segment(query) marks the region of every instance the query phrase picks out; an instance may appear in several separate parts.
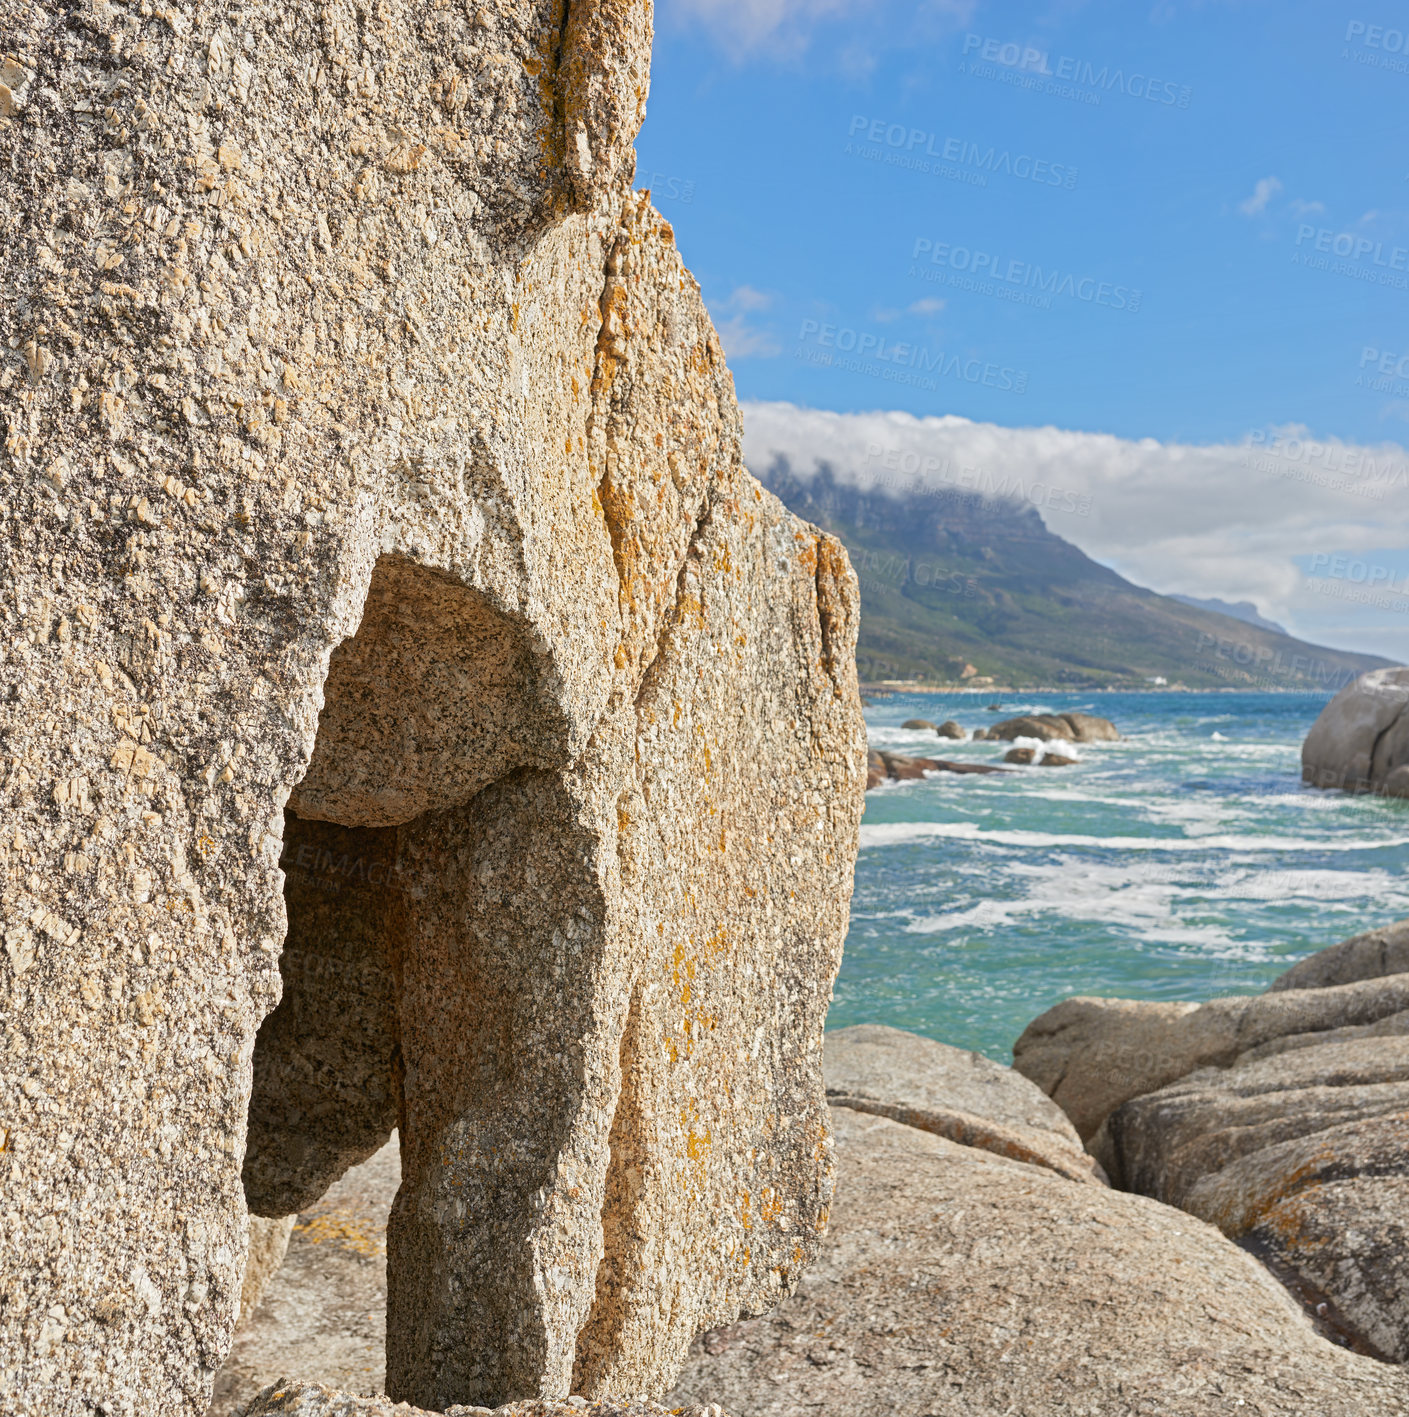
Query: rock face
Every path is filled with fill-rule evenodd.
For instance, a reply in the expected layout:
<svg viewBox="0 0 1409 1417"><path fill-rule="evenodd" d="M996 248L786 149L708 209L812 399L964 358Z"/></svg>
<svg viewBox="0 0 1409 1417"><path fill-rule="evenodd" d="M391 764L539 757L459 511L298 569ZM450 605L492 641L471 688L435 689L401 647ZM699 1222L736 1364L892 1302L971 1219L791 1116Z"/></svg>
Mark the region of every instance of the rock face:
<svg viewBox="0 0 1409 1417"><path fill-rule="evenodd" d="M1327 1323L1371 1354L1409 1362L1409 973L1399 969L1405 930L1401 924L1354 938L1299 963L1261 997L1217 1000L1202 1006L1074 999L1057 1006L1029 1027L1015 1048L1015 1065L1062 1103L1115 1185L1177 1205L1216 1226L1255 1254Z"/></svg>
<svg viewBox="0 0 1409 1417"><path fill-rule="evenodd" d="M743 1417L847 1417L860 1412L908 1417L1044 1417L1085 1412L1201 1417L1233 1408L1277 1417L1398 1417L1409 1408L1409 1374L1327 1343L1267 1270L1209 1226L1149 1199L1085 1185L879 1117L835 1108L838 1189L825 1247L795 1293L771 1314L707 1334L696 1343L669 1405L713 1399Z"/></svg>
<svg viewBox="0 0 1409 1417"><path fill-rule="evenodd" d="M1040 1089L1017 1073L973 1052L956 1048L905 1031L877 1025L859 1025L827 1033L824 1050L824 1071L828 1104L887 1117L957 1142L1043 1167L1075 1181L1105 1181L1100 1169L1086 1152L1065 1114Z"/></svg>
<svg viewBox="0 0 1409 1417"><path fill-rule="evenodd" d="M1358 792L1376 791L1392 796L1409 796L1409 668L1385 668L1364 673L1336 695L1316 719L1302 748L1302 779L1316 786Z"/></svg>
<svg viewBox="0 0 1409 1417"><path fill-rule="evenodd" d="M1031 738L1084 742L1105 741L1118 741L1120 736L1114 725L1107 719L1081 713L1069 712L1060 714L1026 715L1000 721L988 730L988 738L1009 741L1023 737Z"/></svg>
<svg viewBox="0 0 1409 1417"><path fill-rule="evenodd" d="M790 515L743 470L732 380L669 228L628 185L647 82L649 6L512 0L490 7L254 5L140 13L103 4L65 10L0 0L9 96L0 120L0 279L11 336L0 370L4 528L5 937L0 1240L8 1256L0 1314L0 1407L158 1416L202 1413L236 1321L248 1241L247 1207L278 1219L400 1126L404 1176L389 1228L388 1390L425 1406L665 1387L696 1331L777 1302L815 1251L832 1184L820 1071L822 1020L842 940L865 773L854 669L856 585L839 545Z"/></svg>

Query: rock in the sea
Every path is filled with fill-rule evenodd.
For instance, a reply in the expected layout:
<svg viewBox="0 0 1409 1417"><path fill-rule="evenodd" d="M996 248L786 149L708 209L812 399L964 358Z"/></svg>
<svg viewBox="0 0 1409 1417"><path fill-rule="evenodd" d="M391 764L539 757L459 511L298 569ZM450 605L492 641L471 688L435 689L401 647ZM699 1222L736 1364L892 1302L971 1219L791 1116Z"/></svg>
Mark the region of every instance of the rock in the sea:
<svg viewBox="0 0 1409 1417"><path fill-rule="evenodd" d="M938 736L955 741L964 741L968 736L965 730L955 721L951 719L942 723L936 730Z"/></svg>
<svg viewBox="0 0 1409 1417"><path fill-rule="evenodd" d="M429 1408L543 1392L660 1391L698 1330L775 1303L816 1250L832 1187L820 1069L823 1018L842 944L865 772L854 660L858 591L841 545L790 514L744 470L739 413L723 353L667 224L629 184L649 76L650 5L335 5L257 0L248 6L5 6L5 84L26 106L0 118L0 289L13 336L1 385L5 740L0 1206L0 1407L198 1417L232 1338L248 1248L246 1207L278 1219L400 1126L405 1176L389 1226L388 1387ZM284 833L326 855L285 897Z"/></svg>
<svg viewBox="0 0 1409 1417"><path fill-rule="evenodd" d="M1066 755L1050 752L1045 752L1037 761L1037 765L1045 767L1056 767L1076 765L1079 760Z"/></svg>
<svg viewBox="0 0 1409 1417"><path fill-rule="evenodd" d="M903 1030L877 1025L860 1025L827 1032L824 1049L824 1076L829 1104L888 1117L961 1143L1043 1167L1075 1181L1105 1180L1062 1110L1029 1080L975 1052L959 1049Z"/></svg>
<svg viewBox="0 0 1409 1417"><path fill-rule="evenodd" d="M934 723L928 720L916 718L913 718L904 722L901 726L903 730L921 730L936 731L937 727Z"/></svg>
<svg viewBox="0 0 1409 1417"><path fill-rule="evenodd" d="M1378 792L1393 796L1409 796L1409 668L1388 668L1367 671L1338 693L1321 712L1304 741L1302 752L1302 779L1314 786L1358 792Z"/></svg>
<svg viewBox="0 0 1409 1417"><path fill-rule="evenodd" d="M1401 1417L1409 1408L1409 1373L1336 1347L1318 1334L1303 1311L1256 1261L1203 1222L1146 1198L1086 1185L879 1117L836 1107L833 1114L839 1180L825 1247L792 1296L770 1314L711 1332L697 1341L668 1405L715 1400L744 1417L853 1417L860 1413L920 1417L1070 1417L1080 1413L1183 1417L1245 1411L1280 1417Z"/></svg>
<svg viewBox="0 0 1409 1417"><path fill-rule="evenodd" d="M244 1411L241 1417L442 1417L438 1414L375 1396L358 1396L307 1383L286 1380L270 1387ZM493 1409L480 1406L453 1405L444 1410L443 1417L726 1417L722 1408L712 1403L667 1409L649 1400L635 1398L594 1400L538 1398L513 1402Z"/></svg>
<svg viewBox="0 0 1409 1417"><path fill-rule="evenodd" d="M1107 719L1082 713L1067 712L1059 714L1025 715L1001 721L990 728L988 735L991 739L1010 741L1019 738L1053 739L1079 742L1118 741L1120 736L1114 725Z"/></svg>
<svg viewBox="0 0 1409 1417"><path fill-rule="evenodd" d="M984 741L988 740L990 736L987 729L982 727L975 730L972 735L972 741Z"/></svg>
<svg viewBox="0 0 1409 1417"><path fill-rule="evenodd" d="M1032 765L1037 761L1039 750L1031 747L1016 747L1009 750L1004 754L1003 762L1018 765Z"/></svg>
<svg viewBox="0 0 1409 1417"><path fill-rule="evenodd" d="M876 786L885 780L906 781L923 780L928 772L941 772L962 775L985 775L1007 770L989 764L969 763L927 758L917 758L882 751L868 755L867 789Z"/></svg>

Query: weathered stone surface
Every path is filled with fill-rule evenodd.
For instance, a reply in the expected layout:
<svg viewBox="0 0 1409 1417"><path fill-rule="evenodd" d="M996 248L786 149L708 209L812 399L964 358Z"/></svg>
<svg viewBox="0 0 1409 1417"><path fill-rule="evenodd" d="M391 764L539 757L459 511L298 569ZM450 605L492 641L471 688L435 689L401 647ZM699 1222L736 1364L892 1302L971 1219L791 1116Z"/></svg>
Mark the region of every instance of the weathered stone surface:
<svg viewBox="0 0 1409 1417"><path fill-rule="evenodd" d="M296 1217L291 1215L278 1219L266 1219L251 1215L249 1223L249 1240L241 1290L239 1322L244 1324L257 1308L268 1285L283 1264Z"/></svg>
<svg viewBox="0 0 1409 1417"><path fill-rule="evenodd" d="M659 1391L697 1328L772 1304L814 1252L831 1185L819 1067L823 1013L844 930L865 752L854 678L855 584L839 545L788 515L741 467L737 407L719 346L666 225L628 185L649 44L649 6L516 0L466 7L273 4L134 12L105 4L65 9L0 0L0 31L26 77L18 110L0 118L0 280L9 338L0 367L4 532L5 934L0 1243L25 1266L7 1273L0 1313L0 1405L159 1416L202 1412L236 1320L248 1238L242 1166L250 1120L250 1202L274 1214L377 1145L396 1101L407 1174L390 1233L391 1390L429 1406L571 1390ZM358 884L325 903L283 887L280 850L321 821L340 831L396 835L386 900ZM255 1039L286 986L291 1006Z"/></svg>
<svg viewBox="0 0 1409 1417"><path fill-rule="evenodd" d="M400 1181L399 1145L395 1138L367 1161L350 1169L316 1202L296 1219L284 1263L267 1281L261 1303L251 1312L243 1312L228 1358L216 1376L208 1417L233 1417L262 1391L289 1373L314 1373L322 1384L344 1392L383 1392L385 1387L387 1218Z"/></svg>
<svg viewBox="0 0 1409 1417"><path fill-rule="evenodd" d="M1409 785L1402 770L1409 761L1409 668L1384 668L1363 674L1335 695L1319 715L1304 741L1302 752L1302 779L1316 786L1357 792L1380 791L1393 795L1409 795Z"/></svg>
<svg viewBox="0 0 1409 1417"><path fill-rule="evenodd" d="M1236 1409L1281 1417L1397 1417L1409 1408L1409 1374L1336 1347L1315 1333L1307 1316L1261 1266L1210 1226L1148 1199L1080 1184L882 1119L837 1109L834 1114L839 1184L826 1246L793 1295L769 1315L711 1333L696 1342L681 1381L666 1404L712 1399L743 1417L839 1416L882 1412L900 1417L1031 1417L1083 1413L1184 1417Z"/></svg>
<svg viewBox="0 0 1409 1417"><path fill-rule="evenodd" d="M270 1389L246 1409L242 1417L440 1417L434 1413L379 1397L355 1396L310 1384L284 1380ZM637 1399L587 1401L579 1397L562 1400L535 1400L515 1402L493 1409L477 1406L457 1405L447 1409L443 1417L728 1417L716 1404L694 1405L669 1411L653 1402Z"/></svg>
<svg viewBox="0 0 1409 1417"><path fill-rule="evenodd" d="M1409 973L1409 920L1403 920L1355 936L1311 955L1295 964L1272 982L1268 993L1289 989L1321 988L1400 973Z"/></svg>
<svg viewBox="0 0 1409 1417"><path fill-rule="evenodd" d="M1035 1085L1017 1073L978 1054L897 1029L876 1025L859 1025L827 1033L824 1048L824 1072L828 1104L887 1117L958 1142L1046 1168L1074 1180L1097 1181L1104 1179L1063 1112Z"/></svg>
<svg viewBox="0 0 1409 1417"><path fill-rule="evenodd" d="M1409 1039L1397 1037L1326 1043L1220 1069L1202 1069L1168 1087L1126 1103L1107 1120L1099 1146L1117 1184L1181 1207L1207 1220L1267 1259L1277 1273L1348 1331L1398 1362L1409 1357Z"/></svg>
<svg viewBox="0 0 1409 1417"><path fill-rule="evenodd" d="M1313 989L1290 989L1258 996L1219 999L1203 1004L1141 1002L1079 997L1063 1001L1032 1022L1014 1045L1014 1068L1039 1086L1063 1108L1084 1140L1090 1142L1107 1116L1125 1101L1160 1088L1203 1066L1229 1067L1240 1055L1287 1037L1382 1024L1397 1029L1397 1016L1409 1008L1409 973Z"/></svg>

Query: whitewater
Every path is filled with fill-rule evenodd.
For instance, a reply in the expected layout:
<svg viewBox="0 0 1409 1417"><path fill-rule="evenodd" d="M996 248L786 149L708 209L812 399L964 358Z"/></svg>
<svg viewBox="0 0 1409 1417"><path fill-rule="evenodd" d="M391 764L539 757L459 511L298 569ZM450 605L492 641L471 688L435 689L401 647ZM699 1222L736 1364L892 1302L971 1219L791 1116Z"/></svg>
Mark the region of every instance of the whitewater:
<svg viewBox="0 0 1409 1417"><path fill-rule="evenodd" d="M1022 768L1001 776L939 774L922 782L886 785L867 794L850 931L828 1026L880 1021L1010 1061L1012 1042L1033 1017L1069 994L1196 1001L1262 989L1293 961L1342 938L1409 915L1409 802L1324 792L1300 783L1300 744L1328 696L1278 693L1088 693L1004 697L1000 714L981 693L899 694L865 710L872 748L972 762L1001 762L1006 743L948 741L899 726L905 719L955 720L970 731L1021 713L1078 710L1111 718L1125 737L1118 743L1076 745L1076 766Z"/></svg>

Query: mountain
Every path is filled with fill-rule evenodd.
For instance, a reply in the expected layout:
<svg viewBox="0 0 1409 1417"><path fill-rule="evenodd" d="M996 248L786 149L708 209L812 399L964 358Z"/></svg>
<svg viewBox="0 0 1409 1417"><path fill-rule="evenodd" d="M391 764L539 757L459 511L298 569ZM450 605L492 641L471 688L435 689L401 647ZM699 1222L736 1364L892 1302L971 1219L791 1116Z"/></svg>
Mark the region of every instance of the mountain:
<svg viewBox="0 0 1409 1417"><path fill-rule="evenodd" d="M1287 633L1284 627L1262 616L1253 602L1249 601L1230 602L1219 598L1201 598L1180 594L1172 594L1170 598L1185 604L1212 611L1281 634Z"/></svg>
<svg viewBox="0 0 1409 1417"><path fill-rule="evenodd" d="M826 465L803 477L778 457L759 477L792 510L842 539L860 579L862 613L857 658L862 680L915 679L942 683L989 679L1004 686L1141 687L1158 679L1187 686L1334 690L1362 672L1389 664L1383 658L1312 645L1270 627L1138 587L1049 531L1032 505L946 489L900 495L839 480Z"/></svg>

